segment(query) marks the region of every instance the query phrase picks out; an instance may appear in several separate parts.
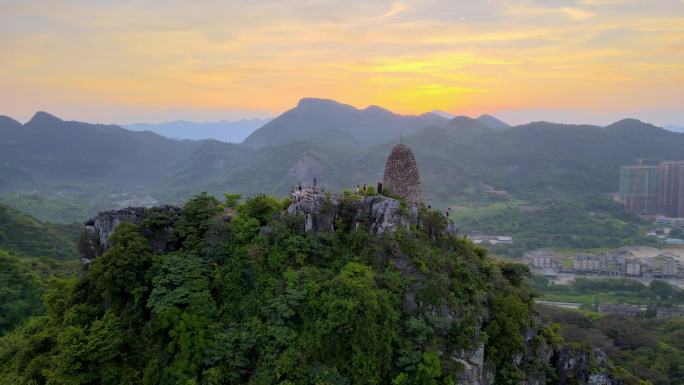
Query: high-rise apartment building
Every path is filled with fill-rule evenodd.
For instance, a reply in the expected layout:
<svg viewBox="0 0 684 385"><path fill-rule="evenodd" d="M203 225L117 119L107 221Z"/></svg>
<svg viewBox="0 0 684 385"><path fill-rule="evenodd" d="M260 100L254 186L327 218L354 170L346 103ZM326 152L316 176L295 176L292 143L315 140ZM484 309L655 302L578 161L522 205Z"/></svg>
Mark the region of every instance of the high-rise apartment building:
<svg viewBox="0 0 684 385"><path fill-rule="evenodd" d="M659 167L659 183L657 204L659 213L669 217L680 217L684 216L684 161L663 161Z"/></svg>
<svg viewBox="0 0 684 385"><path fill-rule="evenodd" d="M655 214L658 209L657 200L658 196L659 180L658 178L660 169L658 166L645 166L640 164L635 166L622 166L620 172L620 196L628 210L640 214Z"/></svg>

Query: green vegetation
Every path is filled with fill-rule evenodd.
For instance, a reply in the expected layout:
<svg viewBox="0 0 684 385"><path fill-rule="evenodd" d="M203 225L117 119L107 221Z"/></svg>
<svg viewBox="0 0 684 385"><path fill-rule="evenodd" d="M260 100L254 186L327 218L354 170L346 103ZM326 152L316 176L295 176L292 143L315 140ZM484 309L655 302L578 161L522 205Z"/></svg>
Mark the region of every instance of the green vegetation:
<svg viewBox="0 0 684 385"><path fill-rule="evenodd" d="M521 256L524 252L540 248L575 249L614 248L633 244L646 245L655 244L655 238L645 236L647 224L631 214L625 212L620 205L611 202L606 198L597 198L585 201L552 201L532 210L523 210L516 206L499 206L493 210L487 210L481 215L460 216L457 209L455 219L464 232L475 230L488 234L505 235L513 235L515 244L491 248L495 254L516 257Z"/></svg>
<svg viewBox="0 0 684 385"><path fill-rule="evenodd" d="M75 260L67 261L54 259L49 257L39 258L17 257L0 249L0 336L21 324L30 316L42 312L41 296L48 281L56 277L73 277L79 269L79 262Z"/></svg>
<svg viewBox="0 0 684 385"><path fill-rule="evenodd" d="M432 199L435 207L476 202L492 203L524 200L539 205L549 199L568 199L577 202L599 195L613 193L618 187L619 167L633 162L637 156L654 161L679 158L684 144L684 137L634 120L626 120L607 127L562 125L542 122L492 131L476 120L461 118L449 121L432 117L400 117L385 111L362 111L329 102L307 102L273 120L252 138L270 139L263 148L209 141L177 141L146 132L130 132L117 127L63 121L42 113L23 126L8 119L0 119L0 127L5 139L0 145L0 189L4 194L38 190L46 197L46 202L34 202L30 196L10 197L3 201L41 219L56 222L71 221L92 207L100 209L102 201L110 207L115 194L137 192L171 204L184 200L196 191L205 190L217 195L226 191L234 191L249 196L262 192L284 196L298 182L310 184L314 173L327 189L340 190L370 181L374 184L383 169L398 132L405 132L404 142L412 147L419 167L424 197ZM87 209L67 209L74 200L85 200ZM66 207L53 202L67 200Z"/></svg>
<svg viewBox="0 0 684 385"><path fill-rule="evenodd" d="M573 341L577 346L601 348L620 368L626 385L641 385L645 382L628 373L634 373L656 385L678 385L684 383L684 319L669 319L663 320L645 319L615 315L600 316L596 314L544 306L538 306L544 316L550 320L561 325L561 333L566 340Z"/></svg>
<svg viewBox="0 0 684 385"><path fill-rule="evenodd" d="M661 280L654 280L647 286L633 279L625 278L590 279L578 277L568 285L555 285L543 276L535 276L533 280L533 286L540 292L542 300L561 302L575 302L587 305L594 305L600 303L626 303L639 305L660 306L677 306L684 305L684 291Z"/></svg>
<svg viewBox="0 0 684 385"><path fill-rule="evenodd" d="M81 225L56 225L43 223L23 213L0 204L0 249L27 256L49 256L59 258L76 258L78 254L76 243L81 229Z"/></svg>
<svg viewBox="0 0 684 385"><path fill-rule="evenodd" d="M81 223L97 214L97 213L109 207L105 202L95 202L91 199L78 199L63 197L51 197L38 194L25 194L7 193L0 196L0 204L6 205L31 216L43 222L60 223L64 224Z"/></svg>
<svg viewBox="0 0 684 385"><path fill-rule="evenodd" d="M146 237L160 223L120 224L111 238L111 248L92 262L81 278L51 279L43 297L44 311L0 339L0 382L10 384L324 384L453 384L463 365L450 359L452 353L484 343L486 360L496 366L496 385L517 384L529 370L544 370L536 365L537 349L559 341L547 328L531 347L525 343L525 332L543 327L532 313L533 301L526 283L529 271L522 265L496 262L466 240L440 232L447 225L441 215L422 210L416 227L376 238L365 229L342 225L336 233L303 233L303 218L283 215L282 202L262 195L240 203L228 196L228 204L236 207L236 213L228 223L220 218L225 206L203 193L188 202L174 228L172 253L154 254ZM35 295L25 301L36 302Z"/></svg>

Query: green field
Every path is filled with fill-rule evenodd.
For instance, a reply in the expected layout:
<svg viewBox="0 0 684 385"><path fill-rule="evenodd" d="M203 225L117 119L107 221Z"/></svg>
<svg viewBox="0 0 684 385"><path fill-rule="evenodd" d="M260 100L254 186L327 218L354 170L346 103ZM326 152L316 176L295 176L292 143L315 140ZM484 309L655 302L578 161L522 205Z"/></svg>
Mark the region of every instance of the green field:
<svg viewBox="0 0 684 385"><path fill-rule="evenodd" d="M569 302L580 303L589 307L597 304L618 303L625 303L637 305L658 306L679 306L684 305L684 291L663 281L655 280L648 285L644 285L638 281L627 278L590 279L581 277L576 278L573 282L567 285L554 284L545 277L536 275L533 279L533 285L538 292L540 300L559 302Z"/></svg>
<svg viewBox="0 0 684 385"><path fill-rule="evenodd" d="M475 231L490 235L511 235L514 240L514 245L495 245L488 248L492 253L505 257L520 257L527 251L538 249L548 249L560 252L572 253L579 250L589 252L604 252L621 246L638 245L658 245L654 238L644 235L652 228L651 224L630 213L625 212L623 207L602 196L595 196L590 198L567 198L563 200L551 200L531 207L521 201L500 202L485 206L473 206L454 210L453 220L464 233Z"/></svg>

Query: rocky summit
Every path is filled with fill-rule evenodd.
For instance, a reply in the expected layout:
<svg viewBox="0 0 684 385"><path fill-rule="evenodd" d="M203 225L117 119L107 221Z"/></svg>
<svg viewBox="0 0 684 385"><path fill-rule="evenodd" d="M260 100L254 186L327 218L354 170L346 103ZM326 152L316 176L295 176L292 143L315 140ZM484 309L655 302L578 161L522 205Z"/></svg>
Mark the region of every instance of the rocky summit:
<svg viewBox="0 0 684 385"><path fill-rule="evenodd" d="M305 223L305 230L318 232L335 230L336 224L342 215L341 211L345 210L349 212L352 227L356 229L359 225L363 224L372 232L377 235L400 228L407 229L411 223L415 224L418 213L418 205L407 205L395 199L381 195L374 195L361 197L357 195L350 195L315 193L298 194L286 211L291 215L303 215Z"/></svg>

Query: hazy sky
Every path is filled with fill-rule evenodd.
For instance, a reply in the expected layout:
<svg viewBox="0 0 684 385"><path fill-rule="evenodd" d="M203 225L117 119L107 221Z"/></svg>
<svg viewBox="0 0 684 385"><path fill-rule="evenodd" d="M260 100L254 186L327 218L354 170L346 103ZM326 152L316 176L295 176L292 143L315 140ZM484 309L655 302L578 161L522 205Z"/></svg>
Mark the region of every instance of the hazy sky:
<svg viewBox="0 0 684 385"><path fill-rule="evenodd" d="M331 98L360 107L375 103L400 113L419 113L437 108L456 114L493 113L511 121L548 120L605 123L628 115L660 124L684 124L684 0L529 0L525 1L467 0L382 1L378 0L122 1L62 1L0 0L0 113L25 121L37 110L44 110L69 119L122 123L179 119L210 120L244 117L273 116L295 105L304 96Z"/></svg>

